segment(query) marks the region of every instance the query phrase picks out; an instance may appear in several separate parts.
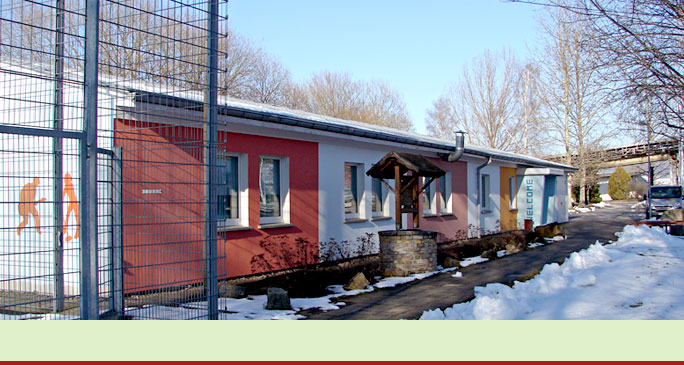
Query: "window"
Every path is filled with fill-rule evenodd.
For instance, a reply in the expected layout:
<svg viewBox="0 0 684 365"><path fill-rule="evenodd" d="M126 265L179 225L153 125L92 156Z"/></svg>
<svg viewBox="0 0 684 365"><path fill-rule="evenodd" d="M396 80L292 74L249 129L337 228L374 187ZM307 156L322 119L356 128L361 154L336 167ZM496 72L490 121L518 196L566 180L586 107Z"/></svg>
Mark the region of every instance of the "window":
<svg viewBox="0 0 684 365"><path fill-rule="evenodd" d="M260 190L260 215L262 224L285 223L289 223L289 183L288 174L289 168L287 159L279 157L261 157L260 162L259 188Z"/></svg>
<svg viewBox="0 0 684 365"><path fill-rule="evenodd" d="M435 193L434 185L436 184L434 180L428 185L424 187L423 194L423 214L436 214ZM423 178L423 185L429 179Z"/></svg>
<svg viewBox="0 0 684 365"><path fill-rule="evenodd" d="M517 208L517 187L516 176L509 176L509 209L512 210L516 210Z"/></svg>
<svg viewBox="0 0 684 365"><path fill-rule="evenodd" d="M219 153L218 159L220 167L219 171L219 182L217 198L217 215L219 227L234 226L248 226L248 202L246 160L245 155L235 154Z"/></svg>
<svg viewBox="0 0 684 365"><path fill-rule="evenodd" d="M444 176L439 179L440 187L440 196L439 194L440 202L440 213L444 214L452 212L451 195L451 173L447 171Z"/></svg>
<svg viewBox="0 0 684 365"><path fill-rule="evenodd" d="M344 170L344 205L345 219L361 218L363 215L363 181L359 172L363 170L362 165L347 163L345 163Z"/></svg>
<svg viewBox="0 0 684 365"><path fill-rule="evenodd" d="M373 216L378 217L385 216L385 210L384 206L386 199L385 193L385 189L384 185L380 179L374 178L372 180L372 210Z"/></svg>
<svg viewBox="0 0 684 365"><path fill-rule="evenodd" d="M486 174L482 174L484 175L481 175L481 206L482 210L489 210L490 208L490 176Z"/></svg>

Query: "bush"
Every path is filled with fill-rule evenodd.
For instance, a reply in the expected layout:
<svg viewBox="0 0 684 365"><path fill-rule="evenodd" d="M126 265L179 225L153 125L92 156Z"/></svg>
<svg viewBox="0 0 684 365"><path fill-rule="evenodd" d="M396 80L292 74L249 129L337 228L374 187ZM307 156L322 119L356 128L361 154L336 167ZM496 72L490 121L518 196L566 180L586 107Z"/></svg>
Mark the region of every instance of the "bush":
<svg viewBox="0 0 684 365"><path fill-rule="evenodd" d="M631 176L627 173L625 169L619 166L614 173L610 175L608 187L608 192L612 199L617 200L623 200L628 198L629 190L629 184L631 180Z"/></svg>
<svg viewBox="0 0 684 365"><path fill-rule="evenodd" d="M599 185L587 185L586 188L586 192L588 196L589 204L599 203L603 200L600 196L600 189ZM580 198L580 186L573 186L572 191L573 197L576 202L580 204L584 203L584 198Z"/></svg>

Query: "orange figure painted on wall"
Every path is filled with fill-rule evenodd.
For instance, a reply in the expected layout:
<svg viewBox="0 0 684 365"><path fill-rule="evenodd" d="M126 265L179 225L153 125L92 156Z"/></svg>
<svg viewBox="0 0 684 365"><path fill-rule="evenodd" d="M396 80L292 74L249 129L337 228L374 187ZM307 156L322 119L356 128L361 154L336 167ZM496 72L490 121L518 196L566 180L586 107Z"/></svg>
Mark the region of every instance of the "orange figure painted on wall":
<svg viewBox="0 0 684 365"><path fill-rule="evenodd" d="M20 235L22 230L25 228L29 221L29 214L33 216L35 224L36 233L41 234L40 227L40 220L39 213L36 206L40 202L46 201L46 198L41 198L38 202L36 199L37 186L39 185L39 179L35 176L32 182L25 184L23 188L20 191L20 200L18 204L18 210L22 220L17 228L17 235Z"/></svg>
<svg viewBox="0 0 684 365"><path fill-rule="evenodd" d="M65 237L65 241L68 242L74 239L78 239L80 230L79 210L78 199L77 199L74 187L72 183L72 179L71 174L67 173L64 175L63 198L69 198L63 202L67 203L67 210L66 215L64 219L63 230L63 236ZM73 237L68 235L68 224L70 217L73 212L76 223L76 229Z"/></svg>

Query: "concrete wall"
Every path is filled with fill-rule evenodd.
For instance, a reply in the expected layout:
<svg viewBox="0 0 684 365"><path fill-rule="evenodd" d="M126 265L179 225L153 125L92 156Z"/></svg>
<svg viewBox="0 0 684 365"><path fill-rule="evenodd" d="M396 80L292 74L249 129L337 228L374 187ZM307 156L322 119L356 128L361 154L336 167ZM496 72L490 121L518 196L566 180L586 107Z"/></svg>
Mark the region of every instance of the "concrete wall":
<svg viewBox="0 0 684 365"><path fill-rule="evenodd" d="M318 216L320 251L324 254L333 241L339 243L346 241L346 250L354 251L359 245L358 239L364 238L368 232L374 235L374 242L373 253L378 253L378 231L395 229L395 215L394 194L388 191L387 187L383 187L385 217L378 216L374 217L371 206L372 194L372 178L366 175L366 171L375 163L379 161L390 150L370 145L351 141L347 143L337 143L331 142L318 144L318 166L320 172L318 176L319 195ZM345 220L344 197L344 169L345 163L356 164L362 181L358 189L362 192L359 198L359 216L356 220Z"/></svg>

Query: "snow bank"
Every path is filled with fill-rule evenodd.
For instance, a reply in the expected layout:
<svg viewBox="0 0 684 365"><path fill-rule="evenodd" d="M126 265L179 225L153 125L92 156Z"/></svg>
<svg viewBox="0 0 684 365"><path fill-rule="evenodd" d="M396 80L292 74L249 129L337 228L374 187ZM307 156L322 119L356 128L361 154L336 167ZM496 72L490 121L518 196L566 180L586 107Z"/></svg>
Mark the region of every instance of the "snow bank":
<svg viewBox="0 0 684 365"><path fill-rule="evenodd" d="M475 288L475 300L457 304L443 311L439 309L424 312L421 319L645 319L684 319L684 294L680 289L684 283L684 240L666 234L660 227L630 226L625 227L614 244L603 246L597 242L585 250L571 254L562 265L546 264L538 276L526 282L517 282L511 287L497 283Z"/></svg>

